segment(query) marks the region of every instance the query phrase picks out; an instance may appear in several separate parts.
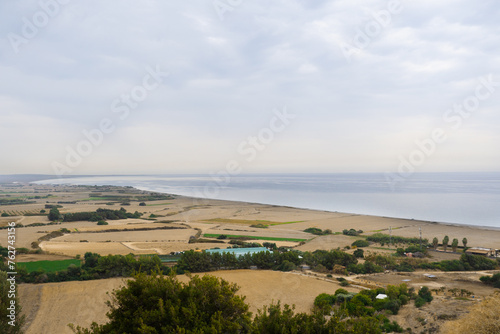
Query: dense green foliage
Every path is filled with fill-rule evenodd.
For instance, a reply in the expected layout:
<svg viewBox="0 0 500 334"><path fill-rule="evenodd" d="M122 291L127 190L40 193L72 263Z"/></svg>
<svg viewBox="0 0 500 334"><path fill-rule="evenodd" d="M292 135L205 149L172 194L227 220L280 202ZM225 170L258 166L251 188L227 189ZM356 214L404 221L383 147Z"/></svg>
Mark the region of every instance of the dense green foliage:
<svg viewBox="0 0 500 334"><path fill-rule="evenodd" d="M459 260L446 260L438 262L428 263L422 263L419 268L426 269L436 269L444 271L462 271L485 270L492 270L498 268L500 262L493 260L489 259L483 256L464 253L461 256Z"/></svg>
<svg viewBox="0 0 500 334"><path fill-rule="evenodd" d="M84 221L88 221L113 220L132 218L139 218L143 215L137 211L134 213L127 213L126 209L122 208L118 210L104 209L100 208L93 212L85 212L67 213L63 215L63 222Z"/></svg>
<svg viewBox="0 0 500 334"><path fill-rule="evenodd" d="M353 255L357 258L362 258L364 257L364 253L363 249L356 249L353 253Z"/></svg>
<svg viewBox="0 0 500 334"><path fill-rule="evenodd" d="M48 217L49 220L51 221L55 221L60 220L62 216L61 215L57 207L52 207L49 212Z"/></svg>
<svg viewBox="0 0 500 334"><path fill-rule="evenodd" d="M363 233L363 231L362 230L348 229L350 230L345 229L341 232L345 235L352 236L357 236Z"/></svg>
<svg viewBox="0 0 500 334"><path fill-rule="evenodd" d="M360 247L368 247L370 245L368 241L364 240L358 240L354 241L351 245L351 246Z"/></svg>
<svg viewBox="0 0 500 334"><path fill-rule="evenodd" d="M136 258L133 254L125 255L115 255L101 256L95 253L87 252L84 257L84 261L83 265L79 266L73 263L68 266L66 270L51 271L46 268L37 268L33 271L29 271L23 266L18 267L18 281L26 283L40 283L53 282L74 281L89 280L116 277L129 277L133 275L137 272L149 272L162 268L161 261L158 256L142 257ZM168 272L168 268L165 268L165 272ZM57 261L45 261L48 262L59 262Z"/></svg>
<svg viewBox="0 0 500 334"><path fill-rule="evenodd" d="M496 288L499 288L500 290L500 273L497 273L492 276L484 276L480 277L481 282L485 283L486 284L491 285Z"/></svg>
<svg viewBox="0 0 500 334"><path fill-rule="evenodd" d="M415 238L417 237L412 238L397 236L392 236L385 234L381 233L377 233L367 237L366 240L378 243L382 243L389 244L392 239L392 243L405 244L419 244L420 242L420 238ZM423 245L427 245L428 243L428 239L422 239L422 243Z"/></svg>
<svg viewBox="0 0 500 334"><path fill-rule="evenodd" d="M424 286L419 290L417 298L415 300L415 306L419 308L420 307L427 303L430 303L433 299L432 294L428 287Z"/></svg>
<svg viewBox="0 0 500 334"><path fill-rule="evenodd" d="M304 230L304 232L309 233L316 235L327 235L332 234L332 231L329 229L322 230L318 228L311 227Z"/></svg>
<svg viewBox="0 0 500 334"><path fill-rule="evenodd" d="M325 251L308 252L288 251L290 252L268 251L251 254L245 254L238 256L231 253L213 253L189 251L184 253L178 263L178 268L185 271L194 272L205 272L223 269L247 269L252 266L256 266L260 269L267 269L288 271L303 263L307 264L314 268L320 266L324 267L327 270L332 270L335 265L347 266L351 264L356 264L357 260L354 256L338 250Z"/></svg>
<svg viewBox="0 0 500 334"><path fill-rule="evenodd" d="M18 268L23 268L29 273L39 270L42 270L46 272L54 272L67 269L69 265L73 264L78 267L81 265L81 260L69 259L68 260L48 261L23 262L17 262Z"/></svg>

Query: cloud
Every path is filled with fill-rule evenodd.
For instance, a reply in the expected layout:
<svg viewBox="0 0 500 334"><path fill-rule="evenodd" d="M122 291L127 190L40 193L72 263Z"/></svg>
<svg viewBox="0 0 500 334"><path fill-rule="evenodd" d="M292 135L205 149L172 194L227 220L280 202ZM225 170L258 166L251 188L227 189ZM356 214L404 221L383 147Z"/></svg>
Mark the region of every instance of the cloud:
<svg viewBox="0 0 500 334"><path fill-rule="evenodd" d="M411 153L415 141L443 123L442 117L446 110L473 93L481 77L491 74L500 82L500 25L497 20L499 9L495 2L435 1L404 2L401 13L391 16L390 21L347 61L340 45L351 44L381 12L388 9L388 1L309 1L298 0L273 2L247 1L224 14L224 21L220 19L211 2L121 1L117 3L105 1L70 2L59 9L16 53L8 39L9 34L23 35L24 24L45 9L39 3L59 3L55 0L2 2L0 6L0 70L1 143L16 137L16 142L0 146L0 155L13 157L1 164L0 173L16 172L51 173L51 161L63 161L67 147L85 139L81 132L97 128L102 119L110 119L117 128L72 172L168 173L205 171L223 167L241 141L267 126L275 108L286 106L298 116L293 124L280 134L253 163L245 167L249 171L383 171L396 168L399 154ZM499 170L500 164L497 153L500 92L499 87L478 109L422 169L429 170ZM113 110L113 102L142 84L148 68L157 66L171 74L122 120Z"/></svg>

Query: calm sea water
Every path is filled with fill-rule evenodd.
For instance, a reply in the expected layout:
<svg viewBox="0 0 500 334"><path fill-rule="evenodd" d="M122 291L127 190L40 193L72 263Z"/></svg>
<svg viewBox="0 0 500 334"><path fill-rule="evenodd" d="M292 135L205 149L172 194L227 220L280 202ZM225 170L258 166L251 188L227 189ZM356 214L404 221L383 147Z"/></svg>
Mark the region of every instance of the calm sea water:
<svg viewBox="0 0 500 334"><path fill-rule="evenodd" d="M409 218L439 222L485 226L500 227L500 173L420 173L399 182L395 188L390 185L383 174L333 174L241 175L229 178L203 175L163 175L141 176L99 176L39 181L44 184L66 184L131 186L144 190L188 196L231 200L289 206L313 209L403 218Z"/></svg>

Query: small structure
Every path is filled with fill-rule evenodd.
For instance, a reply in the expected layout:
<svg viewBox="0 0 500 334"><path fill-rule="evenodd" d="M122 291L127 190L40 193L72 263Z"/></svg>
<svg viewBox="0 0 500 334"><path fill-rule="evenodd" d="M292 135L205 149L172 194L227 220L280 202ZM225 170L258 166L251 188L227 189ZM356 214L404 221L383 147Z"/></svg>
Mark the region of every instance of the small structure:
<svg viewBox="0 0 500 334"><path fill-rule="evenodd" d="M386 299L389 297L385 294L378 294L376 297L377 300L381 300Z"/></svg>
<svg viewBox="0 0 500 334"><path fill-rule="evenodd" d="M496 253L493 249L489 248L478 247L474 247L466 250L466 253L469 254L475 255L490 256L495 256L495 252Z"/></svg>

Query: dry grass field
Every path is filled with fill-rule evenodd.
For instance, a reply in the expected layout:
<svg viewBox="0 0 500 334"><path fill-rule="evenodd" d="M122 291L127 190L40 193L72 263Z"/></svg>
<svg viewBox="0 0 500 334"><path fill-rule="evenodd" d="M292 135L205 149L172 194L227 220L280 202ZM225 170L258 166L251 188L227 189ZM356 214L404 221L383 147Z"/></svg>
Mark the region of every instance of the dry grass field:
<svg viewBox="0 0 500 334"><path fill-rule="evenodd" d="M105 314L108 309L104 302L110 299L105 293L124 286L124 279L107 279L94 281L76 282L50 283L41 285L20 285L20 299L23 305L29 305L23 310L28 317L27 329L26 334L54 333L63 334L72 333L66 324L71 323L88 327L92 321L103 323L107 321ZM210 274L240 285L239 295L246 296L246 301L250 306L250 310L254 313L265 305L269 305L272 300L281 300L282 304L296 305L296 310L302 312L308 312L313 305L314 298L322 292L332 293L340 287L336 282L329 282L311 277L296 274L267 271L238 270L214 272ZM180 281L188 282L187 276L179 276ZM348 288L352 291L360 290Z"/></svg>

